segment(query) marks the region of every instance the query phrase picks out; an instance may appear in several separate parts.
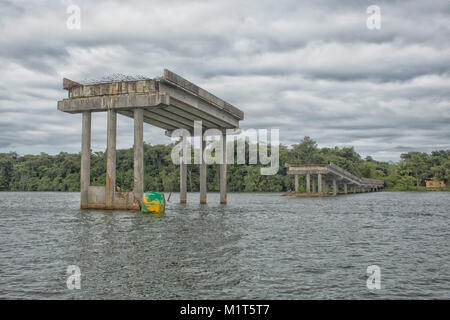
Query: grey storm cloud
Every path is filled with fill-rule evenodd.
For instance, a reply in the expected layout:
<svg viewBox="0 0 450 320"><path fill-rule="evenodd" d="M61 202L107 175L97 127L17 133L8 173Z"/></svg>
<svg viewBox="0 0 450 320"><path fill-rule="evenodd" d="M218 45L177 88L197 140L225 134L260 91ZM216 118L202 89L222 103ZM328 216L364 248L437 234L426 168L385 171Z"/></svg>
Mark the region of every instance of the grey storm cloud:
<svg viewBox="0 0 450 320"><path fill-rule="evenodd" d="M322 146L354 146L358 152L382 160L398 160L400 153L410 150L448 149L450 145L450 2L446 0L428 1L304 1L289 0L229 1L89 1L85 0L59 1L0 1L0 152L39 153L80 152L80 116L61 113L56 110L56 102L67 95L62 86L62 77L80 81L118 73L131 75L160 76L164 68L169 68L245 111L245 121L241 122L242 129L279 128L281 143L290 145L309 135ZM96 114L93 119L93 150L104 150L106 143L106 115ZM132 146L132 120L119 116L118 147ZM81 30L70 30L66 27L67 7L73 3L81 8ZM381 30L369 30L366 26L367 6L377 4L381 10ZM161 129L145 126L145 140L153 144L170 142Z"/></svg>

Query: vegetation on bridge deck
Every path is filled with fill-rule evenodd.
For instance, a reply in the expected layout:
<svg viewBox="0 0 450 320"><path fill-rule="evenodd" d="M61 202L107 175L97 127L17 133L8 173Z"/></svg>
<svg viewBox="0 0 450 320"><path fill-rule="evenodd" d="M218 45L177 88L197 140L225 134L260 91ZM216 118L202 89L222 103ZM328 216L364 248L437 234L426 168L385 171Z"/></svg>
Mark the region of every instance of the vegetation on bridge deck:
<svg viewBox="0 0 450 320"><path fill-rule="evenodd" d="M398 163L378 162L369 157L363 158L351 148L318 148L316 142L307 136L299 143L289 148L280 145L280 170L276 176L260 176L259 165L228 165L228 191L233 192L280 192L294 189L294 179L286 174L285 163L326 163L331 162L360 177L380 179L385 181L387 189L396 190L425 190L425 178L450 181L450 150L434 151L430 154L415 152L403 153ZM80 183L80 154L62 153L52 156L47 154L19 156L15 153L0 153L0 191L79 191ZM172 145L152 145L145 144L144 151L145 174L144 181L146 190L179 191L179 167L173 164L170 156ZM133 148L117 151L117 186L124 190L131 190L133 185ZM94 152L91 158L91 185L105 185L106 160L104 152ZM199 191L199 165L188 166L188 176L187 185L188 191ZM208 191L218 191L219 174L218 166L208 166ZM303 188L301 182L299 192Z"/></svg>

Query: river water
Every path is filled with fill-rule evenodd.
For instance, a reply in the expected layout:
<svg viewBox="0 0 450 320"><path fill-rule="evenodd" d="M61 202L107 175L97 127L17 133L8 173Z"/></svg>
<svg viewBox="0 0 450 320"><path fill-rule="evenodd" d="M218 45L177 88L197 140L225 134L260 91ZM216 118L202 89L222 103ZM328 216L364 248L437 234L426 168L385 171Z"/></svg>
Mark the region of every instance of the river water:
<svg viewBox="0 0 450 320"><path fill-rule="evenodd" d="M0 298L39 299L261 299L418 299L450 298L450 192L379 192L322 198L281 197L278 193L240 193L228 195L229 205L218 205L218 194L208 194L208 205L198 205L199 194L188 194L188 204L178 204L178 194L173 194L162 217L146 216L138 212L79 210L79 193L0 193ZM81 272L81 288L71 290L66 286L68 265L77 265ZM381 289L368 290L366 283L368 278L367 269L371 265L379 266Z"/></svg>

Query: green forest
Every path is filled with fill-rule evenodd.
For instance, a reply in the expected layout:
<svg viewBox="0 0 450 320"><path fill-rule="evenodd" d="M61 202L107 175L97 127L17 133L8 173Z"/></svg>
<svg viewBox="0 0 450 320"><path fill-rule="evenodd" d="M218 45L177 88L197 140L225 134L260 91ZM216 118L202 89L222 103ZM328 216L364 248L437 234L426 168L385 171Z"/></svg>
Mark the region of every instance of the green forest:
<svg viewBox="0 0 450 320"><path fill-rule="evenodd" d="M280 144L280 169L276 175L263 177L260 173L260 165L229 165L227 175L229 192L280 192L294 189L294 178L286 174L285 163L313 164L318 163L333 163L358 176L384 180L387 190L405 191L410 190L425 190L425 180L430 179L450 181L450 150L442 150L434 151L429 154L421 152L410 152L402 154L398 162L379 162L369 156L363 159L352 147L319 148L315 140L305 136L299 143L288 147ZM62 152L56 155L41 154L21 156L13 152L0 154L0 191L79 191L80 183L80 154L73 154ZM145 190L160 191L179 191L179 167L171 162L171 152L173 145L156 145L144 144L145 178L144 176ZM117 151L117 172L116 185L123 190L131 190L133 183L133 148ZM91 157L91 185L105 185L106 160L105 152L94 152ZM199 165L188 165L187 191L197 192L199 188ZM218 191L219 185L218 165L209 165L207 173L208 191Z"/></svg>

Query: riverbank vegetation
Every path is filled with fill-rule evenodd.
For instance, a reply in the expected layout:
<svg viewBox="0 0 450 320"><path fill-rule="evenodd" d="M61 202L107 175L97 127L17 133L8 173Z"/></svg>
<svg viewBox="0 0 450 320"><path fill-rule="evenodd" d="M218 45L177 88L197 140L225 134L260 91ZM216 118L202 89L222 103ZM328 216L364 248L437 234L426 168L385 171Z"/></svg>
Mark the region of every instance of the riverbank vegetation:
<svg viewBox="0 0 450 320"><path fill-rule="evenodd" d="M260 165L241 165L233 164L228 166L228 188L230 192L280 192L294 189L294 178L286 174L285 163L333 163L358 176L384 180L388 190L425 190L425 180L430 179L450 181L450 150L442 150L434 151L429 154L421 152L410 152L402 154L398 163L377 161L370 156L363 158L351 147L319 148L313 139L306 137L290 148L280 145L280 169L276 175L263 177L260 173ZM80 186L80 154L73 154L62 152L56 155L41 154L20 156L15 152L0 154L0 191L78 191ZM172 191L179 191L179 166L174 165L171 160L171 152L173 145L144 145L145 178L144 176L145 190ZM117 186L124 190L131 190L133 183L133 149L117 150ZM91 159L91 185L105 185L106 159L104 152L93 152ZM199 191L199 165L189 165L188 170L188 178L187 183L188 191ZM212 164L208 169L208 191L219 191L219 177L218 166Z"/></svg>

